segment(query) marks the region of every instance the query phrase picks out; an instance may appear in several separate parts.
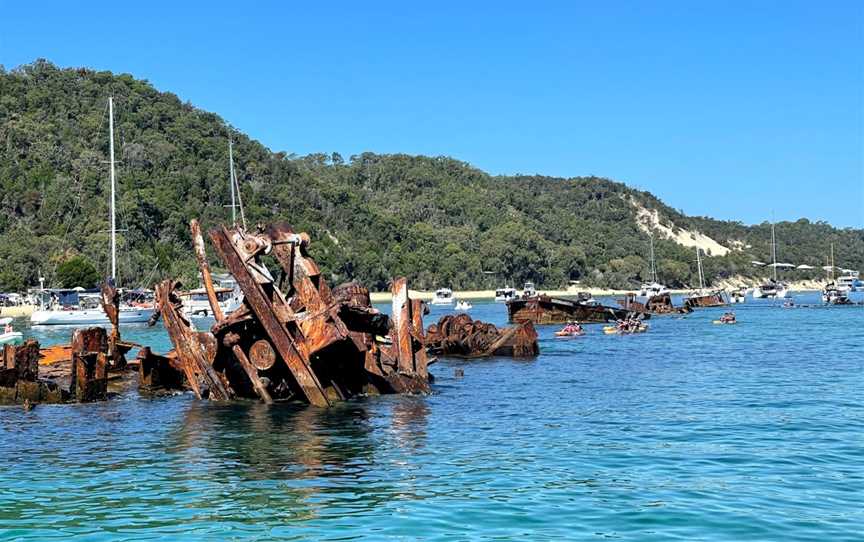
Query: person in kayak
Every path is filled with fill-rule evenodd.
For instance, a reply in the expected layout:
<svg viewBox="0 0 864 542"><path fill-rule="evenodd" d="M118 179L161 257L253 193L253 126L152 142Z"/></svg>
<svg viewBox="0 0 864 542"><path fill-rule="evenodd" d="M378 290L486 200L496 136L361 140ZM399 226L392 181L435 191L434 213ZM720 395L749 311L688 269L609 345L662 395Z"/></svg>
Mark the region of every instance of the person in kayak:
<svg viewBox="0 0 864 542"><path fill-rule="evenodd" d="M578 333L582 331L580 326L576 323L572 321L568 321L564 328L561 331L564 333L571 334Z"/></svg>
<svg viewBox="0 0 864 542"><path fill-rule="evenodd" d="M730 323L735 323L736 321L736 317L734 313L735 312L726 312L721 316L720 321L727 324Z"/></svg>

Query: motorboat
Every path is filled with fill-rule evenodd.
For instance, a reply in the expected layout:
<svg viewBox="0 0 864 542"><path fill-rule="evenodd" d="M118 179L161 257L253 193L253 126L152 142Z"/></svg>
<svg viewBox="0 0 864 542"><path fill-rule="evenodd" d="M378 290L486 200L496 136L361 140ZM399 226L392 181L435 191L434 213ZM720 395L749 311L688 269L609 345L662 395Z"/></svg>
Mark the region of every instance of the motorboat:
<svg viewBox="0 0 864 542"><path fill-rule="evenodd" d="M822 290L821 295L823 303L830 305L848 305L853 304L848 295L851 290L846 286L842 287L834 283L830 283Z"/></svg>
<svg viewBox="0 0 864 542"><path fill-rule="evenodd" d="M465 311L469 310L474 307L473 306L472 304L465 300L461 300L457 301L455 306L455 310L460 311Z"/></svg>
<svg viewBox="0 0 864 542"><path fill-rule="evenodd" d="M848 270L844 270L844 274L836 278L836 287L841 290L844 290L848 292L859 292L864 291L864 283L860 280L858 271Z"/></svg>
<svg viewBox="0 0 864 542"><path fill-rule="evenodd" d="M769 281L761 285L754 288L752 294L755 299L774 298L778 298L780 299L789 297L788 288L786 284L769 279Z"/></svg>
<svg viewBox="0 0 864 542"><path fill-rule="evenodd" d="M511 300L516 298L517 294L516 289L508 286L506 286L503 288L496 289L495 294L495 302L504 303Z"/></svg>
<svg viewBox="0 0 864 542"><path fill-rule="evenodd" d="M732 291L729 297L731 303L735 304L744 303L746 302L746 289L740 288Z"/></svg>
<svg viewBox="0 0 864 542"><path fill-rule="evenodd" d="M225 277L218 280L218 286L214 288L220 310L226 315L236 310L242 305L244 297L235 280L230 277ZM213 317L212 310L206 290L203 286L196 289L179 293L182 300L182 313L188 317Z"/></svg>
<svg viewBox="0 0 864 542"><path fill-rule="evenodd" d="M535 297L538 295L533 282L526 282L523 287L522 296L524 298L528 298Z"/></svg>
<svg viewBox="0 0 864 542"><path fill-rule="evenodd" d="M435 305L449 305L454 303L453 291L449 288L441 288L436 290L430 303L430 304Z"/></svg>

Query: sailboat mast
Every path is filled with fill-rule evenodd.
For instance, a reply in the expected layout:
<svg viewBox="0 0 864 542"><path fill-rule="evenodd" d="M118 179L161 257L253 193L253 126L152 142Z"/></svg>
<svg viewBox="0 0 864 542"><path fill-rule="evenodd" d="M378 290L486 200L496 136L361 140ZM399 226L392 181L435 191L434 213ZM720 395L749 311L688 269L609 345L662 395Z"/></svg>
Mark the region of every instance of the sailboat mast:
<svg viewBox="0 0 864 542"><path fill-rule="evenodd" d="M650 250L651 264L652 282L657 284L657 279L655 262L655 258L653 240L653 234L650 238Z"/></svg>
<svg viewBox="0 0 864 542"><path fill-rule="evenodd" d="M772 248L773 276L775 283L777 280L777 269L776 248L775 227L773 222L771 227L772 237Z"/></svg>
<svg viewBox="0 0 864 542"><path fill-rule="evenodd" d="M831 243L830 251L831 255L830 261L830 265L831 281L833 282L835 279L835 274L834 272L835 268L834 249L834 245L835 244Z"/></svg>
<svg viewBox="0 0 864 542"><path fill-rule="evenodd" d="M228 146L229 150L229 168L231 192L232 225L236 225L236 212L235 189L235 179L233 159L233 145L232 141L229 136Z"/></svg>
<svg viewBox="0 0 864 542"><path fill-rule="evenodd" d="M109 139L110 161L110 201L109 208L110 230L111 273L110 278L114 279L116 284L117 273L116 272L116 211L115 207L116 203L115 178L114 139L113 97L109 97L108 101L109 109Z"/></svg>
<svg viewBox="0 0 864 542"><path fill-rule="evenodd" d="M698 273L700 285L700 289L704 289L704 278L702 266L701 261L700 250L697 246L697 263Z"/></svg>

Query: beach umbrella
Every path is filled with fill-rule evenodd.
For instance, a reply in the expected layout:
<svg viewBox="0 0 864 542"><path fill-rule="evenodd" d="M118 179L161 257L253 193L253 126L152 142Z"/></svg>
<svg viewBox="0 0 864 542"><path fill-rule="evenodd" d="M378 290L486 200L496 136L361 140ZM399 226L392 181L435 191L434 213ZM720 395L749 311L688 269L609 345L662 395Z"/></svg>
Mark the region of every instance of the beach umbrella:
<svg viewBox="0 0 864 542"><path fill-rule="evenodd" d="M85 291L85 288L78 286L77 286L72 289L79 292L84 291Z"/></svg>

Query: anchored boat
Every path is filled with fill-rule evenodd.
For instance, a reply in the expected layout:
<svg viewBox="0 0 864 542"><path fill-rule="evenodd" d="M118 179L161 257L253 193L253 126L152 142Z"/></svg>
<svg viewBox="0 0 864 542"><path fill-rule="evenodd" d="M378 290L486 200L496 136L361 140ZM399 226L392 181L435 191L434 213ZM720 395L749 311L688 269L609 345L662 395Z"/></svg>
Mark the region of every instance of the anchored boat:
<svg viewBox="0 0 864 542"><path fill-rule="evenodd" d="M47 290L43 288L39 295L39 308L30 315L32 325L108 325L110 321L101 307L98 294L91 296L79 294L79 290ZM109 112L110 187L109 205L110 217L110 249L111 271L109 282L113 286L117 276L116 249L116 184L115 180L113 98L108 98ZM153 306L145 304L131 305L122 303L119 308L119 323L147 322L153 313Z"/></svg>
<svg viewBox="0 0 864 542"><path fill-rule="evenodd" d="M433 305L449 305L454 303L453 291L449 288L441 288L436 290L432 299L430 302Z"/></svg>

